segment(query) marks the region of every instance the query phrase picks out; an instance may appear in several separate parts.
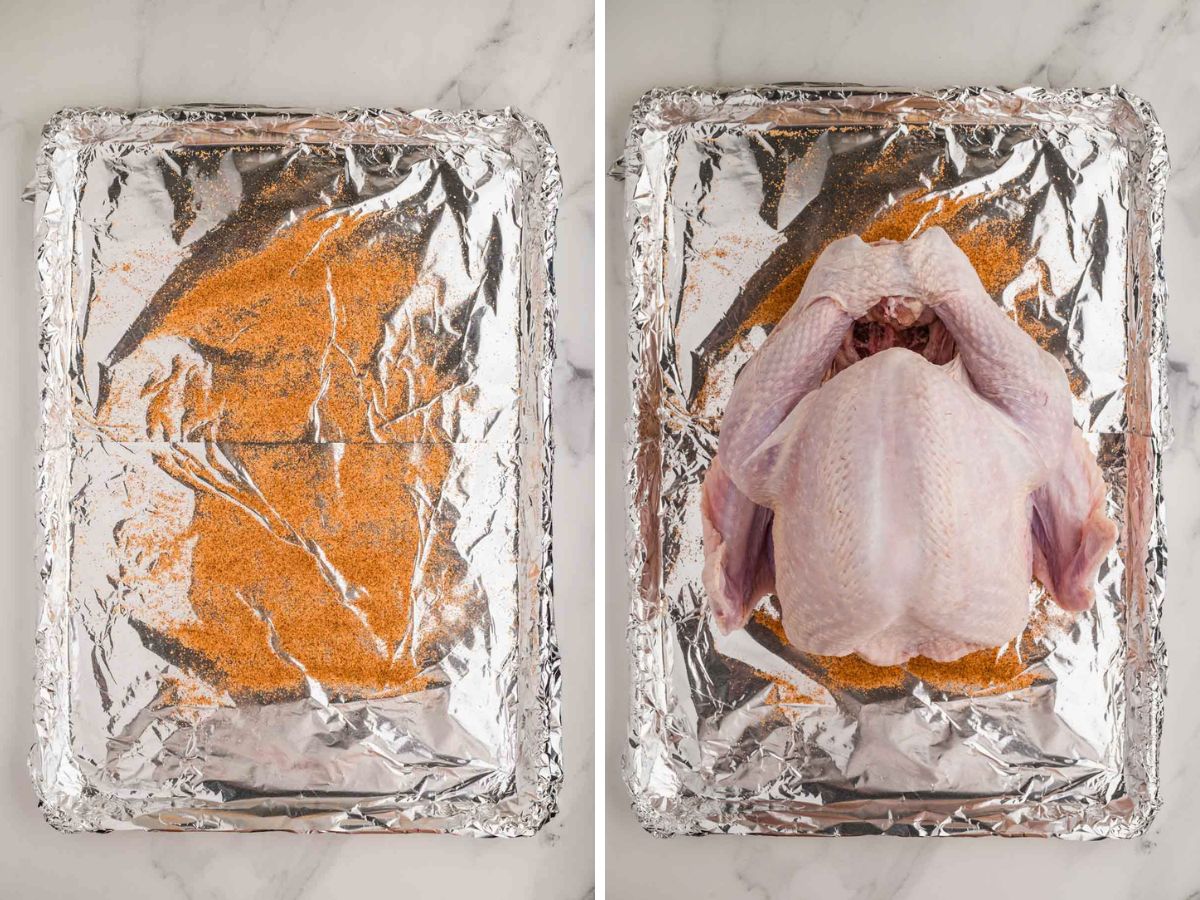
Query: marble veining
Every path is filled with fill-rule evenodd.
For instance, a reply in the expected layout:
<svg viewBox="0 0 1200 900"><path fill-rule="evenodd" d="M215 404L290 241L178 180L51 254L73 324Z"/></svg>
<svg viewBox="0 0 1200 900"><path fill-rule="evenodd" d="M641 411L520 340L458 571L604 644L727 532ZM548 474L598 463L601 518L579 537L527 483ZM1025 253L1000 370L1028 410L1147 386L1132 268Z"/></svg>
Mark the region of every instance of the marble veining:
<svg viewBox="0 0 1200 900"><path fill-rule="evenodd" d="M610 896L672 898L855 898L865 900L966 896L979 900L1019 897L1200 898L1200 868L1195 855L1195 806L1200 794L1200 765L1193 752L1200 735L1200 660L1190 647L1200 619L1190 586L1200 577L1200 309L1192 297L1200 272L1200 119L1194 112L1200 81L1200 11L1191 0L977 3L954 0L846 0L839 2L684 3L609 0L607 16L606 163L620 156L630 107L651 86L715 86L805 80L918 85L982 84L1102 87L1116 82L1151 102L1165 130L1174 170L1168 191L1165 255L1169 289L1170 393L1176 437L1165 458L1170 561L1164 626L1170 659L1168 702L1161 758L1163 808L1143 839L1085 844L1056 841L848 839L680 838L664 841L646 837L633 818L617 764L624 740L629 695L624 629L628 602L623 561L610 552L607 573L607 877ZM626 321L623 241L620 216L610 213L606 220L608 434L617 434L629 402L624 365ZM609 458L607 487L608 540L621 537L621 465ZM622 209L624 188L614 182L605 193L608 210Z"/></svg>
<svg viewBox="0 0 1200 900"><path fill-rule="evenodd" d="M591 696L593 688L592 555L592 509L593 263L593 4L588 0L512 0L507 5L458 0L429 3L330 3L319 0L200 3L160 0L117 0L102 7L82 1L4 6L0 19L0 291L8 322L0 337L0 493L0 567L8 618L0 654L0 847L0 897L87 897L298 900L332 896L479 897L572 900L589 896L593 883ZM545 123L559 152L564 182L555 273L560 301L554 419L556 439L555 578L564 681L564 779L559 814L534 838L510 841L420 836L169 835L133 833L63 836L49 829L36 808L24 761L32 740L32 653L37 591L34 545L34 436L37 414L37 323L32 206L18 200L30 178L41 127L53 112L65 106L137 106L206 101L306 106L515 107Z"/></svg>

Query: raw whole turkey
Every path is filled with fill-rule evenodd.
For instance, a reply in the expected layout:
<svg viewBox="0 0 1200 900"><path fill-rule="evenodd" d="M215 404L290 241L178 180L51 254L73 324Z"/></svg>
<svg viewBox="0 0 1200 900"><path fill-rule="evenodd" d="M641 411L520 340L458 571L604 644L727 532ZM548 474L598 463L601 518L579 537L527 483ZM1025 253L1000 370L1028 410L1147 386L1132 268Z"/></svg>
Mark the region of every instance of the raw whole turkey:
<svg viewBox="0 0 1200 900"><path fill-rule="evenodd" d="M991 300L966 256L941 229L931 228L910 241L867 244L854 235L834 242L817 258L799 298L738 377L723 418L719 448L703 483L704 580L715 622L724 634L743 626L764 594L777 594L788 641L803 651L837 656L856 653L875 665L900 664L917 655L948 662L978 649L1003 645L1021 633L1028 619L1031 573L1065 610L1089 609L1099 566L1115 543L1117 528L1105 513L1106 491L1097 463L1073 420L1071 391L1063 368Z"/></svg>

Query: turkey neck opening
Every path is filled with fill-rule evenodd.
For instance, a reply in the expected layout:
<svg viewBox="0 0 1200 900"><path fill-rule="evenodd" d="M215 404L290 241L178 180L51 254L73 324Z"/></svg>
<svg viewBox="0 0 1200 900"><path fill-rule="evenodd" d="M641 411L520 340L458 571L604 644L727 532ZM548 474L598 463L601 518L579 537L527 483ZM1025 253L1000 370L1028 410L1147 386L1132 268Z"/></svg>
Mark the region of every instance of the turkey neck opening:
<svg viewBox="0 0 1200 900"><path fill-rule="evenodd" d="M932 310L909 298L883 298L864 315L852 322L825 377L824 382L859 361L887 349L900 347L916 353L935 365L944 365L956 356L956 346L949 332Z"/></svg>

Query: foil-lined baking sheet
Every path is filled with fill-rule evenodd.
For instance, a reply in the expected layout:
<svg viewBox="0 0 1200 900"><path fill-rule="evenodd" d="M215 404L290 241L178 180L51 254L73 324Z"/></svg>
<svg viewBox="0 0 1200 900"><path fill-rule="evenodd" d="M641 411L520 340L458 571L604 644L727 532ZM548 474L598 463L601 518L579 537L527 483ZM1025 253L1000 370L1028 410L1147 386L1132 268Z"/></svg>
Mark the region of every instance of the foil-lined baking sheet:
<svg viewBox="0 0 1200 900"><path fill-rule="evenodd" d="M1159 624L1164 588L1162 453L1167 440L1162 203L1169 166L1164 140L1149 105L1117 88L1097 92L955 88L937 91L798 84L721 92L691 89L650 91L635 108L622 163L630 255L632 408L627 476L630 521L632 711L625 774L641 823L657 835L687 833L1130 836L1145 830L1159 803L1157 762L1166 662ZM903 241L934 225L943 227L971 259L991 296L1066 367L1075 396L1074 415L1101 463L1120 540L1101 567L1095 609L1075 618L1056 609L1033 583L1029 628L1012 644L947 665L917 658L902 669L801 653L784 640L777 601L764 598L746 628L723 637L712 624L702 580L701 487L735 377L798 295L808 269L825 245L846 234Z"/></svg>
<svg viewBox="0 0 1200 900"><path fill-rule="evenodd" d="M47 819L58 829L413 831L512 836L533 833L553 814L561 775L558 660L551 606L549 397L555 303L551 267L560 184L556 156L541 126L517 113L354 110L336 113L230 107L187 107L127 113L104 109L63 111L46 127L36 175L37 259L42 299L42 417L39 480L44 597L37 637L36 744L30 766Z"/></svg>

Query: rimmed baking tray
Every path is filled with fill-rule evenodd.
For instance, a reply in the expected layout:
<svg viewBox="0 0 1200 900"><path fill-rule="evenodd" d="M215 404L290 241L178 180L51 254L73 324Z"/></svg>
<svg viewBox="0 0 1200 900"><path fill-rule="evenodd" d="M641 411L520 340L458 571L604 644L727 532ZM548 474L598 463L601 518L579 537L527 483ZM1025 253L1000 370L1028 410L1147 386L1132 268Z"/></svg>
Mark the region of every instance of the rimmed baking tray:
<svg viewBox="0 0 1200 900"><path fill-rule="evenodd" d="M847 85L779 85L728 91L652 90L635 106L623 160L631 301L628 485L632 707L625 774L641 823L655 833L1131 836L1145 829L1159 803L1157 767L1166 657L1159 627L1165 572L1161 452L1169 436L1165 388L1163 200L1168 167L1164 138L1147 103L1123 91L957 88L933 91ZM967 252L993 298L1066 367L1075 396L1075 417L1100 460L1121 539L1101 568L1096 607L1077 619L1056 610L1033 584L1031 625L1015 643L949 665L916 659L906 667L876 668L855 657L823 658L800 653L783 638L776 601L764 599L746 628L724 637L712 625L703 584L700 490L734 378L796 297L811 263L826 244L846 234L902 241L938 224Z"/></svg>
<svg viewBox="0 0 1200 900"><path fill-rule="evenodd" d="M532 833L552 815L561 774L558 659L551 606L550 389L555 304L552 274L555 217L561 189L556 156L542 127L521 114L360 109L339 112L200 106L141 111L65 110L46 126L36 175L37 256L42 302L42 415L38 477L44 595L37 637L36 745L30 767L48 821L60 829L420 831L511 836Z"/></svg>

